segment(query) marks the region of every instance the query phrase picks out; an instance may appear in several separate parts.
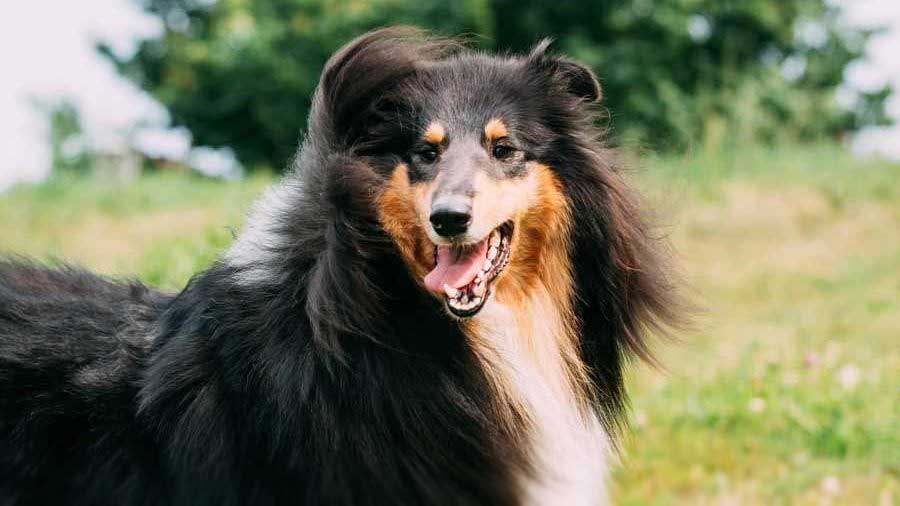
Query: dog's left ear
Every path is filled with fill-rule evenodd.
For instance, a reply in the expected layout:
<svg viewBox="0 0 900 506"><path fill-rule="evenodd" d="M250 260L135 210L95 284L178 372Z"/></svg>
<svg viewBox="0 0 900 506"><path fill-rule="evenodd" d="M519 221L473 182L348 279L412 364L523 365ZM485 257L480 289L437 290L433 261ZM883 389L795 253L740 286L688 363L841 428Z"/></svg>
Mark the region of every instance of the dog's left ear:
<svg viewBox="0 0 900 506"><path fill-rule="evenodd" d="M566 91L576 97L588 102L598 102L603 98L600 84L592 70L582 64L562 56L552 55L547 52L552 40L544 39L535 46L527 57L527 66L531 69L540 72L561 83Z"/></svg>

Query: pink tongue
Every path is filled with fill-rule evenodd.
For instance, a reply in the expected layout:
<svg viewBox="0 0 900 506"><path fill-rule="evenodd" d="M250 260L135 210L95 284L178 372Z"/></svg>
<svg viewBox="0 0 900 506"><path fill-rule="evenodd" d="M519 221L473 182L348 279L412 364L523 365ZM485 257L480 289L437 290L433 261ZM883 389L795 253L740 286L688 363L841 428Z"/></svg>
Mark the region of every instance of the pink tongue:
<svg viewBox="0 0 900 506"><path fill-rule="evenodd" d="M484 240L462 256L452 246L438 246L436 267L424 278L425 286L430 292L443 293L445 284L451 287L460 288L470 283L482 267L486 257L488 241Z"/></svg>

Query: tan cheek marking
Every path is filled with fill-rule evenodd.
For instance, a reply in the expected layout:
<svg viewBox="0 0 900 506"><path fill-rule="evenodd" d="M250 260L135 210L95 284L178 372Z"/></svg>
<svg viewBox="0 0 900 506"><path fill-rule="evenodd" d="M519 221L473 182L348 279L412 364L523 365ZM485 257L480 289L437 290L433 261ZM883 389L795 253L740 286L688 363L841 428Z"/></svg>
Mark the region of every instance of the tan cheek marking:
<svg viewBox="0 0 900 506"><path fill-rule="evenodd" d="M393 239L399 251L409 266L417 281L421 282L425 275L433 266L433 254L429 253L429 242L418 218L416 198L416 192L410 184L406 164L400 164L394 170L390 179L377 199L376 207L379 220L383 228Z"/></svg>
<svg viewBox="0 0 900 506"><path fill-rule="evenodd" d="M493 118L487 122L484 128L484 132L487 140L491 141L502 138L507 136L508 132L506 125L500 118Z"/></svg>
<svg viewBox="0 0 900 506"><path fill-rule="evenodd" d="M427 143L437 145L442 143L446 136L445 128L439 123L433 120L428 126L423 134L423 138Z"/></svg>
<svg viewBox="0 0 900 506"><path fill-rule="evenodd" d="M540 164L535 164L535 173L539 181L537 185L538 191L533 204L522 221L523 228L529 236L527 239L535 241L539 256L540 272L543 277L543 282L554 297L568 305L569 298L572 288L572 268L570 264L570 235L571 217L567 200L563 192L561 184L549 168Z"/></svg>
<svg viewBox="0 0 900 506"><path fill-rule="evenodd" d="M551 294L559 300L569 300L564 295L569 290L571 276L569 264L568 243L570 216L567 202L561 184L549 168L539 163L532 163L530 174L531 183L524 192L528 200L523 211L518 216L512 247L513 254L510 263L504 271L504 283L498 283L498 296L512 302L524 300L537 283L543 283Z"/></svg>

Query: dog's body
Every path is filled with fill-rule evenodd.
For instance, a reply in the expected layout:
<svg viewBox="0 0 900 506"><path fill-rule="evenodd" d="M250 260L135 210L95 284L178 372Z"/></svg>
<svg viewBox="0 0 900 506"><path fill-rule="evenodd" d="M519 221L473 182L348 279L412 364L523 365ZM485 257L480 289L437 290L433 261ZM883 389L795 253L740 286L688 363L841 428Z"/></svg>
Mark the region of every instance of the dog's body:
<svg viewBox="0 0 900 506"><path fill-rule="evenodd" d="M256 205L244 232L226 254L176 296L157 293L138 284L114 283L72 268L48 269L17 261L0 262L0 505L63 504L107 505L426 504L603 504L605 468L623 404L622 365L630 353L644 354L643 329L671 322L675 306L664 260L608 155L594 140L587 103L599 100L600 88L589 70L569 60L547 55L542 44L526 57L490 58L404 28L367 33L330 59L316 95L308 133L291 173Z"/></svg>

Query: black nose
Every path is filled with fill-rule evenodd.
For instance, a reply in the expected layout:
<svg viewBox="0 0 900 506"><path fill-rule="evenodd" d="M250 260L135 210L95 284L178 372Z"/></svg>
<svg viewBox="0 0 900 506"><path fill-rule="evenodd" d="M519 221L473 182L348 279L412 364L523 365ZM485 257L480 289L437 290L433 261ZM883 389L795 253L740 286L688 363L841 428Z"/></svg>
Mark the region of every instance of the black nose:
<svg viewBox="0 0 900 506"><path fill-rule="evenodd" d="M433 205L430 220L436 233L444 237L450 237L460 235L465 233L471 221L471 207L467 199L453 198L436 200Z"/></svg>

